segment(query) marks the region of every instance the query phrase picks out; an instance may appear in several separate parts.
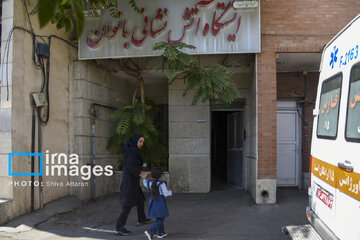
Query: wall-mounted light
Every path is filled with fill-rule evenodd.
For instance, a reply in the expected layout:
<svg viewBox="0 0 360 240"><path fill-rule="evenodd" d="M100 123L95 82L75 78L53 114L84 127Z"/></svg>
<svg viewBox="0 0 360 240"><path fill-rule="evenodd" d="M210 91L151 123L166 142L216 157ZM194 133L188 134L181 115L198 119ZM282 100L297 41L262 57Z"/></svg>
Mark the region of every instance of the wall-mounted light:
<svg viewBox="0 0 360 240"><path fill-rule="evenodd" d="M233 6L235 9L250 10L254 10L259 7L259 2L256 0L244 0L242 1L234 1Z"/></svg>

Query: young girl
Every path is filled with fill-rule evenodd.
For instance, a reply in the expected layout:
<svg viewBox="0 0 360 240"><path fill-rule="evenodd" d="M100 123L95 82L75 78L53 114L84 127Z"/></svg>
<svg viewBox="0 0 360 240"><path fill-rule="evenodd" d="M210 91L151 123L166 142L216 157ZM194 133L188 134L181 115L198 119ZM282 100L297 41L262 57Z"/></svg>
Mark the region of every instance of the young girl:
<svg viewBox="0 0 360 240"><path fill-rule="evenodd" d="M154 168L151 172L151 177L154 179L150 181L146 179L143 180L143 184L148 188L151 194L150 196L148 218L156 218L155 223L151 226L149 230L145 231L145 234L149 240L156 236L160 239L168 235L164 230L164 223L165 217L168 217L169 215L165 199L165 197L173 195L172 194L171 190L168 190L165 182L160 180L163 173L160 169Z"/></svg>

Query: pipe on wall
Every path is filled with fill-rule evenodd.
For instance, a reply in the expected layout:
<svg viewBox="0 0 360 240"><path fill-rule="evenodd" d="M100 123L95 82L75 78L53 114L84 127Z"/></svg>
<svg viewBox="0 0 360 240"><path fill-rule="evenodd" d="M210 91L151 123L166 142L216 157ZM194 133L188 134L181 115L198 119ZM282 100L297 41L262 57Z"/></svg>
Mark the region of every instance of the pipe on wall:
<svg viewBox="0 0 360 240"><path fill-rule="evenodd" d="M92 158L91 165L92 169L96 164L96 119L97 119L101 116L101 112L96 108L98 107L105 108L113 110L116 110L117 108L107 105L100 104L96 103L92 103L90 107L90 115L92 116L91 121L91 152ZM92 174L91 177L91 200L95 201L96 197L96 178L94 174Z"/></svg>

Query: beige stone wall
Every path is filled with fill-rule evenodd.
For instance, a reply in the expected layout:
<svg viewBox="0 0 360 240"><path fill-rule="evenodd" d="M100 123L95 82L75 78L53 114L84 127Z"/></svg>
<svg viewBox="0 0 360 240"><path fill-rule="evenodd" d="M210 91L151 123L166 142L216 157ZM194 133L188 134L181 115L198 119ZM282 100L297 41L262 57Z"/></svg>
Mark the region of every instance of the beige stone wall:
<svg viewBox="0 0 360 240"><path fill-rule="evenodd" d="M209 103L204 103L200 102L195 106L191 106L193 94L190 94L184 97L182 95L185 88L183 81L179 80L171 85L169 89L169 162L170 184L174 191L179 192L210 192L210 176L211 172L210 165L210 108ZM196 120L204 120L207 122L199 124Z"/></svg>
<svg viewBox="0 0 360 240"><path fill-rule="evenodd" d="M31 35L24 31L16 29L12 37L9 59L9 84L10 96L9 100L4 99L6 94L2 94L1 103L1 120L2 124L1 141L6 148L1 149L1 166L7 168L3 157L15 150L26 153L31 151L31 131L32 109L30 101L30 92L40 92L42 84L42 77L41 72L35 68L32 59L33 44ZM42 127L42 150L69 153L69 115L68 102L69 68L71 59L76 59L76 50L61 40L53 38L51 42L50 73L50 119L47 126ZM3 221L30 210L31 197L30 192L30 185L24 186L10 186L6 184L10 181L28 181L32 178L26 176L22 177L14 176L10 178L2 177L1 186L1 197L6 197L12 200L5 209L5 217L1 219ZM4 46L8 35L13 26L19 26L30 30L30 24L22 1L6 0L3 5L3 17L2 46ZM70 194L67 187L58 187L54 190L45 186L47 181L66 181L68 177L50 177L44 176L43 204ZM40 30L38 24L36 16L30 16L32 26L36 34L46 36L55 34L62 38L69 39L69 35L61 31L57 31L54 25L49 25ZM13 160L12 167L13 172L30 172L31 161L29 156ZM35 209L39 208L39 188L35 186ZM27 1L29 10L33 8L36 1ZM6 87L2 86L2 93L5 91ZM48 41L47 36L43 40ZM36 164L35 169L39 169ZM3 176L8 174L2 173Z"/></svg>
<svg viewBox="0 0 360 240"><path fill-rule="evenodd" d="M94 119L90 113L92 103L99 104L110 107L119 107L125 103L116 100L120 99L126 103L131 103L132 98L136 84L119 78L90 61L74 61L72 75L73 80L70 85L71 92L70 115L70 152L78 154L80 159L81 165L88 165L95 161L95 165L99 165L103 166L110 165L114 166L114 172L118 167L117 159L120 157L113 152L106 151L107 141L114 131L115 121L110 115L114 110L106 107L97 106L95 107L101 114L98 118ZM96 192L94 197L106 195L118 190L120 184L114 175L111 177L103 175L96 177ZM89 187L74 188L70 188L70 194L75 196L82 200L90 199L92 180L84 181L79 177L70 177L71 181L89 182ZM93 154L93 142L95 142L95 158ZM95 131L93 135L92 130L95 125Z"/></svg>
<svg viewBox="0 0 360 240"><path fill-rule="evenodd" d="M11 99L12 79L13 47L13 38L11 38L9 44L10 42L9 56L7 64L2 63L2 69L1 76L2 82L0 86L1 95L0 102L0 167L0 198L11 199L13 194L12 188L7 187L8 183L11 179L8 175L8 153L12 151L11 130L11 121L12 117L11 110L12 103ZM13 0L3 0L2 3L2 23L1 46L1 62L4 58L5 52L5 47L8 34L11 29L13 25L13 12L14 4ZM7 78L6 70L9 70L8 79ZM6 83L8 80L8 89ZM9 96L7 90L9 90ZM10 100L7 100L8 96ZM1 223L1 216L0 221Z"/></svg>
<svg viewBox="0 0 360 240"><path fill-rule="evenodd" d="M42 152L70 154L75 153L79 155L80 161L80 166L88 164L93 160L91 145L91 127L92 123L89 111L91 103L98 103L115 107L121 106L115 99L120 98L130 103L134 88L134 84L122 80L92 62L83 62L77 61L77 49L57 38L52 38L50 50L50 118L48 124L42 127ZM9 199L6 203L0 200L0 223L31 210L31 186L8 186L9 181L30 181L31 177L8 176L8 153L16 150L27 153L31 151L31 134L32 108L30 102L30 92L40 92L42 84L42 78L41 71L35 68L32 59L32 38L29 33L21 30L15 30L12 38L8 63L9 86L10 94L7 101L6 88L2 82L1 91L0 122L0 199ZM105 108L98 109L102 114L95 122L95 160L97 165L113 165L115 171L117 166L117 155L106 151L107 140L111 133L115 121L109 117L112 110ZM68 195L73 195L82 200L88 200L90 196L90 187L69 187L65 184L70 181L83 181L79 178L66 176L47 176L44 172L43 181L43 204ZM5 41L12 27L16 25L30 30L30 26L22 0L3 0L2 47L5 47ZM119 179L115 174L111 177L96 177L96 197L108 194L118 190L119 184ZM33 28L36 34L45 36L56 35L67 40L72 39L71 34L66 33L62 30L57 30L55 26L50 24L40 30L36 15L30 17ZM31 157L24 157L17 161L13 161L12 168L13 172L30 172L31 166ZM35 187L35 209L39 209L39 187ZM36 0L27 1L29 11L34 7ZM63 184L63 186L49 186L49 183ZM48 38L44 37L44 41L48 42ZM35 151L36 153L38 148L36 144ZM37 163L34 169L38 169ZM43 168L45 169L45 158ZM6 64L1 66L6 68ZM2 48L2 57L4 52ZM38 139L36 134L36 143Z"/></svg>
<svg viewBox="0 0 360 240"><path fill-rule="evenodd" d="M234 73L231 78L233 79L240 94L240 98L245 100L245 105L243 110L244 124L243 128L245 131L245 138L243 142L243 167L242 178L244 190L249 190L252 181L251 178L252 174L251 169L252 162L253 160L253 156L252 152L253 144L257 144L253 140L253 132L251 128L253 123L251 115L253 106L255 102L251 95L251 90L254 80L253 78L254 74L254 67L252 66L242 71L243 72Z"/></svg>
<svg viewBox="0 0 360 240"><path fill-rule="evenodd" d="M210 159L211 155L211 108L209 103L203 103L200 101L194 106L191 105L193 93L183 97L182 95L185 88L182 80L173 83L169 88L169 163L170 183L172 188L178 192L209 192L211 187L211 163ZM251 162L247 156L251 155L251 144L256 144L253 140L253 133L250 129L251 113L251 108L253 101L250 89L253 83L253 66L247 65L247 55L235 54L233 55L217 55L199 56L200 63L205 67L215 64L222 64L227 67L229 71L233 73L231 77L235 82L240 94L240 98L245 99L244 117L244 121L246 132L251 133L251 138L247 138L244 142L244 165L245 171L241 173L243 177L244 188L248 190L250 183L250 175L249 171ZM198 123L197 120L205 120L205 123Z"/></svg>

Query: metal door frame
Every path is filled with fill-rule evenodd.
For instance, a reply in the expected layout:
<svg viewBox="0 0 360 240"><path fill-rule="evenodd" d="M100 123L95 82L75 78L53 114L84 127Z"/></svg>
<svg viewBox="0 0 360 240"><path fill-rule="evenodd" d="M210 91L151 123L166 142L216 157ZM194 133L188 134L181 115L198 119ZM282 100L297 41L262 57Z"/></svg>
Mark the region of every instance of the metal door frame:
<svg viewBox="0 0 360 240"><path fill-rule="evenodd" d="M243 141L243 142L241 150L242 150L242 161L241 163L242 167L241 171L242 169L241 175L242 173L242 182L240 187L231 185L231 186L236 188L243 189L245 188L245 170L244 166L245 156L245 145L244 138ZM241 113L242 117L242 131L240 132L241 136L242 139L243 137L243 132L245 128L245 111L242 109L238 109L236 110L232 110L228 111L228 116L237 113ZM230 185L229 180L229 135L227 138L227 152L228 150L227 159L227 181L228 185ZM229 123L227 118L227 133L229 133ZM236 135L234 135L235 141L236 139ZM235 132L237 131L235 128Z"/></svg>
<svg viewBox="0 0 360 240"><path fill-rule="evenodd" d="M243 124L242 128L246 131L246 112L244 108L225 108L223 109L211 109L211 112L228 112L229 115L230 113L231 112L242 112ZM242 173L242 185L241 189L245 189L246 177L246 171L244 162L245 160L245 139L243 142L243 151L242 155L243 159L242 166L243 166ZM229 175L228 170L229 164L227 167L227 176ZM228 142L228 137L227 140L227 147L229 143ZM228 122L227 124L227 132L228 130ZM228 159L227 160L228 162Z"/></svg>
<svg viewBox="0 0 360 240"><path fill-rule="evenodd" d="M296 186L300 188L302 187L302 181L300 181L302 172L301 168L302 164L302 123L300 115L301 111L302 113L302 109L299 105L298 107L297 101L277 101L277 109L276 114L281 113L295 113L295 121L296 119L295 125L296 139L297 145L295 149L296 153L295 158L295 185L293 186ZM278 141L278 135L276 139L276 145ZM293 185L288 185L291 186Z"/></svg>

